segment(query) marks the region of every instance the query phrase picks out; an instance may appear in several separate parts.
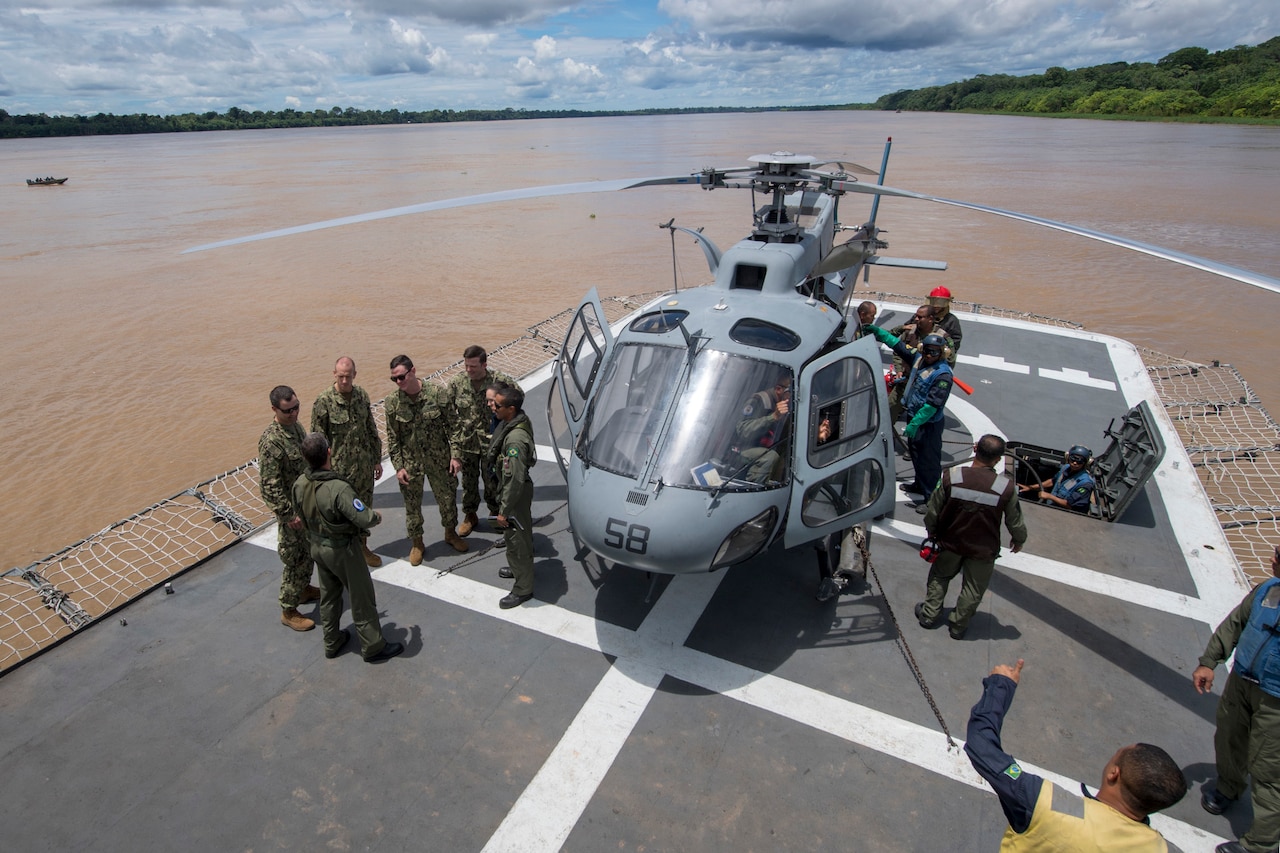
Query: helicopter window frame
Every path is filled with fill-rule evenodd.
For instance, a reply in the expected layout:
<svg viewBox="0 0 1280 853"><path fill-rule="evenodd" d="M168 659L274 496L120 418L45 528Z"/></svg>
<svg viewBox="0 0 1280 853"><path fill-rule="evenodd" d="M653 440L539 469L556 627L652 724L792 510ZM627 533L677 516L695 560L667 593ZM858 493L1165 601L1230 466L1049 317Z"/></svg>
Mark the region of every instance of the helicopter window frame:
<svg viewBox="0 0 1280 853"><path fill-rule="evenodd" d="M663 334L678 329L689 315L689 311L682 309L661 309L644 314L632 321L628 327L630 331L645 334Z"/></svg>
<svg viewBox="0 0 1280 853"><path fill-rule="evenodd" d="M854 514L871 506L880 498L885 486L885 471L876 460L867 458L816 482L805 490L801 505L801 520L806 527L818 528ZM850 495L857 496L856 500L849 500Z"/></svg>
<svg viewBox="0 0 1280 853"><path fill-rule="evenodd" d="M747 317L734 324L729 331L730 339L742 345L782 352L794 351L801 343L801 337L791 330L774 323L759 318Z"/></svg>
<svg viewBox="0 0 1280 853"><path fill-rule="evenodd" d="M825 468L865 449L879 434L881 415L878 404L876 383L881 381L878 367L857 356L849 355L824 367L815 374L808 393L810 401L808 422L807 463L814 469ZM824 417L830 417L833 433L825 442L819 442L819 430Z"/></svg>
<svg viewBox="0 0 1280 853"><path fill-rule="evenodd" d="M573 420L577 421L584 417L599 370L607 349L607 339L595 309L588 311L589 305L583 305L574 316L562 347L559 369L567 403Z"/></svg>

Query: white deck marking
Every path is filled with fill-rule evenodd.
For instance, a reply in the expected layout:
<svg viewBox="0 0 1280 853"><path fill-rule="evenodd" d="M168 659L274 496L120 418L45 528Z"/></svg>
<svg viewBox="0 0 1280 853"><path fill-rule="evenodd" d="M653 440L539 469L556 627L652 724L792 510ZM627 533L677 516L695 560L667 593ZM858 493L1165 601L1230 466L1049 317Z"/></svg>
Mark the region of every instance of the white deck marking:
<svg viewBox="0 0 1280 853"><path fill-rule="evenodd" d="M716 585L686 585L680 582L716 579L718 575L677 576L637 632L542 603L505 611L497 610L494 587L453 574L438 577L429 567L412 568L400 560L373 572L374 578L617 658L528 788L484 848L488 851L559 851L639 718L662 673L876 751L969 786L989 790L961 752L948 752L938 731L826 693L686 647L681 640L706 605ZM1206 849L1226 840L1164 815L1152 820L1169 841L1185 850ZM1021 766L1074 793L1079 790L1079 782L1020 759ZM663 611L661 605L669 600L671 610Z"/></svg>
<svg viewBox="0 0 1280 853"><path fill-rule="evenodd" d="M981 354L975 357L959 353L956 358L958 363L1014 373L1029 375L1031 366L1006 361L1004 357Z"/></svg>
<svg viewBox="0 0 1280 853"><path fill-rule="evenodd" d="M1070 368L1063 368L1055 370L1043 367L1038 369L1038 374L1041 378L1052 379L1069 383L1105 390L1116 390L1116 385L1113 381L1091 377L1087 371Z"/></svg>
<svg viewBox="0 0 1280 853"><path fill-rule="evenodd" d="M1002 567L1116 599L1130 605L1145 607L1215 626L1222 617L1211 604L1193 597L1025 552L1015 554L1007 550L1002 552L997 564ZM894 519L874 523L874 532L892 537L911 545L917 545L926 535L925 527Z"/></svg>

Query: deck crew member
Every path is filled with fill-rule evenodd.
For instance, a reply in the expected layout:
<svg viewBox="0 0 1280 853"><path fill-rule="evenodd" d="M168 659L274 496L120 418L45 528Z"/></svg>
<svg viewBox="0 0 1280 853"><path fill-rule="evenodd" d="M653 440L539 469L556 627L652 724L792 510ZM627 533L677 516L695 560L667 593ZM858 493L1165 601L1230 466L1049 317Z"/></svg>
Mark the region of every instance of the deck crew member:
<svg viewBox="0 0 1280 853"><path fill-rule="evenodd" d="M497 484L499 510L495 517L495 524L504 531L508 568L499 572L500 577L515 579L511 592L500 600L499 604L502 609L513 608L532 598L534 582L532 519L531 511L533 487L529 471L537 463L531 421L523 410L524 394L519 388L503 385L494 386L494 412L499 422L492 438L486 455L485 464Z"/></svg>
<svg viewBox="0 0 1280 853"><path fill-rule="evenodd" d="M485 501L490 517L498 513L497 486L482 470L481 458L486 453L492 433L493 415L486 401L486 388L500 383L519 389L516 380L507 374L487 368L487 351L478 345L470 345L463 352L463 373L454 376L447 387L447 393L455 414L454 431L451 440L450 472L461 476L463 518L457 529L459 536L466 537L477 525L482 475Z"/></svg>
<svg viewBox="0 0 1280 853"><path fill-rule="evenodd" d="M438 506L446 543L459 552L468 551L468 545L457 533L456 479L450 472L450 439L453 433L452 415L445 389L420 381L410 358L403 354L392 358L390 379L398 388L384 400L389 452L404 501L407 533L411 541L409 561L412 566L421 566L425 550L422 506L424 477L429 485Z"/></svg>
<svg viewBox="0 0 1280 853"><path fill-rule="evenodd" d="M330 444L322 433L313 432L304 438L301 449L309 467L292 485L292 495L306 528L311 556L316 561L322 594L319 605L326 659L338 657L350 638L349 630L339 628L344 588L350 597L352 619L365 661L375 663L399 655L404 649L403 644L385 641L378 615L375 591L362 550L362 533L381 522L381 516L360 498L351 484L332 469Z"/></svg>
<svg viewBox="0 0 1280 853"><path fill-rule="evenodd" d="M1175 805L1187 792L1187 783L1177 764L1162 748L1142 742L1120 748L1105 764L1097 794L1092 796L1081 784L1082 799L1035 774L1024 771L1002 747L1001 728L1019 682L1024 663L1020 658L1014 666L997 665L983 682L984 694L972 710L967 729L965 750L975 770L993 787L1009 824L1001 843L1001 851L1069 850L1078 853L1165 853L1169 848L1164 838L1150 824L1147 816Z"/></svg>
<svg viewBox="0 0 1280 853"><path fill-rule="evenodd" d="M940 286L933 289L928 296L928 301L932 309L936 328L947 337L950 345L950 353L947 357L948 364L954 368L961 344L962 332L960 321L950 310L952 299L952 295L949 289L944 286Z"/></svg>
<svg viewBox="0 0 1280 853"><path fill-rule="evenodd" d="M1081 445L1075 445L1068 451L1067 460L1053 476L1040 483L1021 487L1022 492L1030 494L1033 499L1038 499L1042 502L1081 512L1087 512L1096 484L1088 470L1088 466L1091 456L1091 450Z"/></svg>
<svg viewBox="0 0 1280 853"><path fill-rule="evenodd" d="M933 316L931 306L923 305L918 308L911 322L893 328L890 333L898 337L913 351L918 352L924 338L936 333L946 339L946 334L937 328ZM896 422L904 410L902 398L910 372L911 359L907 359L895 353L893 359L893 370L895 378L889 395L890 415L891 422ZM949 343L944 349L943 354L950 364L954 364L954 352Z"/></svg>
<svg viewBox="0 0 1280 853"><path fill-rule="evenodd" d="M917 496L917 508L934 491L941 474L942 443L945 417L944 408L949 398L953 382L951 369L943 357L947 341L935 333L923 339L918 352L914 352L895 336L871 324L864 329L913 365L903 395L904 416L909 420L902 433L907 440L915 475L913 482L901 486L901 491Z"/></svg>
<svg viewBox="0 0 1280 853"><path fill-rule="evenodd" d="M260 493L267 506L275 515L278 532L278 553L283 569L279 598L282 624L296 631L310 631L315 625L313 620L303 616L297 611L298 605L320 600L320 590L310 584L312 565L309 546L303 525L292 499L291 485L307 468L300 449L305 432L298 423L300 403L291 387L280 385L271 390L269 397L274 419L260 437L258 448L258 464L260 476Z"/></svg>
<svg viewBox="0 0 1280 853"><path fill-rule="evenodd" d="M356 366L353 359L344 355L336 361L333 372L334 383L317 398L312 410L310 430L324 434L328 441L333 455L332 468L349 482L365 505L372 506L375 482L382 476L382 442L377 429L368 392L355 384ZM381 567L382 559L368 548L368 529L361 531L361 549L368 567Z"/></svg>
<svg viewBox="0 0 1280 853"><path fill-rule="evenodd" d="M1251 778L1252 782L1253 825L1239 839L1217 846L1218 853L1272 853L1280 842L1280 706L1280 594L1280 546L1274 547L1269 568L1273 576L1257 587L1219 624L1192 674L1193 687L1201 694L1212 691L1215 668L1234 652L1234 662L1217 708L1217 726L1214 739L1217 781L1203 786L1201 804L1211 814L1220 815L1242 794Z"/></svg>
<svg viewBox="0 0 1280 853"><path fill-rule="evenodd" d="M958 574L963 574L962 586L956 605L949 618L949 634L954 639L962 639L989 585L1000 550L1000 527L1002 520L1011 537L1010 549L1017 554L1027 539L1027 532L1013 479L994 470L1005 452L1005 441L998 436L987 434L974 445L975 459L969 467L958 466L943 473L940 484L929 499L925 516L927 534L939 544L939 554L930 567L924 601L916 605L914 613L922 627L931 628L938 624L949 583Z"/></svg>

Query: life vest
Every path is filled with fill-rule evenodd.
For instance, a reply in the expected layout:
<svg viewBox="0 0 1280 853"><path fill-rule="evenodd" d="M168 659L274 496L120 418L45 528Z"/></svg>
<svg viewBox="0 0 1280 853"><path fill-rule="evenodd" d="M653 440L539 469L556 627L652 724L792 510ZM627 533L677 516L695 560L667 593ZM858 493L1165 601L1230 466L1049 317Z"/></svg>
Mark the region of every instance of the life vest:
<svg viewBox="0 0 1280 853"><path fill-rule="evenodd" d="M1248 621L1237 642L1234 653L1234 671L1243 677L1257 682L1265 693L1280 699L1280 637L1277 633L1277 624L1280 620L1280 578L1272 578L1262 584L1255 593Z"/></svg>
<svg viewBox="0 0 1280 853"><path fill-rule="evenodd" d="M923 366L923 355L918 355L903 396L903 405L908 417L912 417L928 400L930 393L937 382L945 378L949 380L952 374L951 367L942 359L931 367ZM934 423L945 418L943 409L940 405L928 423Z"/></svg>

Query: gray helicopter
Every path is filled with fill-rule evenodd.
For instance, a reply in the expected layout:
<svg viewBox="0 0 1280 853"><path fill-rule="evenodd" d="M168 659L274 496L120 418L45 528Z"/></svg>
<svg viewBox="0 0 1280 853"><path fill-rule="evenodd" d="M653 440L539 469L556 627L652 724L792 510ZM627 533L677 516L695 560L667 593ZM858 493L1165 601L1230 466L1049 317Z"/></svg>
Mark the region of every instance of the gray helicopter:
<svg viewBox="0 0 1280 853"><path fill-rule="evenodd" d="M663 227L696 239L715 278L708 285L669 293L641 309L614 336L594 289L579 306L552 371L571 446L556 458L567 481L570 522L576 538L591 550L614 562L662 575L714 571L749 559L780 539L786 548L818 542L824 582L831 576L828 554L839 534L893 510L893 440L878 343L862 336L854 308L855 283L872 265L944 270L944 262L886 257L876 220L880 195L965 207L1063 231L1131 249L1280 293L1280 279L1053 220L884 186L891 139L878 172L786 152L750 157L751 167L669 176L534 187L438 201L319 222L195 247L191 252L395 216L527 198L672 185L746 189L761 197L750 234L724 252L699 231L666 223ZM852 227L839 223L839 202L850 192L874 195L869 221ZM860 180L852 172L878 177L877 184Z"/></svg>

